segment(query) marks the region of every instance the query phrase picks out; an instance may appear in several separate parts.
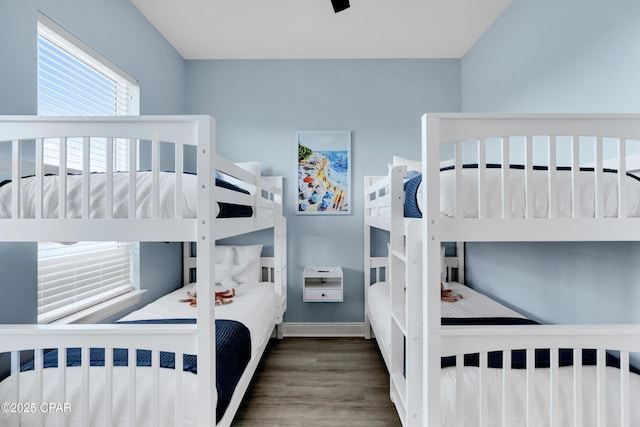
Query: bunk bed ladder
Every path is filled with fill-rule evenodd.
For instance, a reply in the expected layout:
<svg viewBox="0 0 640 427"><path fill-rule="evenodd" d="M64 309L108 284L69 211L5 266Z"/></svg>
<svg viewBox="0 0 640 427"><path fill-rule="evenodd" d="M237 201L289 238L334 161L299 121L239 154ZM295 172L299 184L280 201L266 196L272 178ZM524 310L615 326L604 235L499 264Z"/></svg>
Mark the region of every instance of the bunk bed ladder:
<svg viewBox="0 0 640 427"><path fill-rule="evenodd" d="M421 255L420 220L405 220L403 213L404 202L403 179L406 174L406 167L397 167L392 169L391 195L392 201L391 205L393 222L390 231L390 291L391 313L390 393L404 427L422 425L421 377L422 323L420 309L422 299L420 259Z"/></svg>

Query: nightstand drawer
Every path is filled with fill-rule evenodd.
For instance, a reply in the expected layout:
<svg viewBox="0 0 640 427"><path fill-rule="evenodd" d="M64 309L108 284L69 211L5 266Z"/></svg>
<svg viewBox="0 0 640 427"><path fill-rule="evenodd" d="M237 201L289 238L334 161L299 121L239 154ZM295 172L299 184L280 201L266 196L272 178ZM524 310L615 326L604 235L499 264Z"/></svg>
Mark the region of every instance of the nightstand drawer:
<svg viewBox="0 0 640 427"><path fill-rule="evenodd" d="M341 302L343 298L342 297L342 289L304 289L304 301L314 301Z"/></svg>

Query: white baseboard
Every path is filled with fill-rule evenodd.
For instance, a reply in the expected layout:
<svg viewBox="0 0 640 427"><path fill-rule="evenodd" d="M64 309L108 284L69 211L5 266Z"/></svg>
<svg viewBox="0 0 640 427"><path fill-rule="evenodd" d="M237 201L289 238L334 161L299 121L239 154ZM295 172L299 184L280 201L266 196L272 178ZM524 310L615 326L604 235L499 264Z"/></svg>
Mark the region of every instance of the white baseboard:
<svg viewBox="0 0 640 427"><path fill-rule="evenodd" d="M314 322L302 323L286 322L282 325L284 329L283 333L284 337L364 337L364 322L342 323L336 323L330 322L322 323Z"/></svg>

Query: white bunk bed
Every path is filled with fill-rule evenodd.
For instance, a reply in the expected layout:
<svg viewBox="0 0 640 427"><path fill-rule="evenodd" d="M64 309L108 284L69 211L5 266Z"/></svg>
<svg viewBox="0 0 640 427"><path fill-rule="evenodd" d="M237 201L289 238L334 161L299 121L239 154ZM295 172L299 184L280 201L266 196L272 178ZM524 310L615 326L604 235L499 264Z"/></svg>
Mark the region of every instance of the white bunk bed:
<svg viewBox="0 0 640 427"><path fill-rule="evenodd" d="M391 338L384 349L391 376L391 395L404 426L437 425L595 425L638 425L640 417L637 406L630 403L640 395L640 377L629 370L638 368L634 354L640 350L640 326L634 325L443 325L445 303L440 302L441 242L458 242L459 282L464 283L464 241L640 241L639 181L628 173L627 153L640 139L640 115L507 115L431 114L423 116L422 177L428 183L417 196L422 219L403 218L405 166L394 167L388 177L367 177L365 183L365 294L370 294L371 272L387 264L385 258L370 256L369 227L389 229L391 250L390 303ZM453 355L457 361L470 354L478 354L479 367L443 364ZM526 369L499 369L490 363L495 351L501 352L506 367L525 362ZM603 148L615 152L616 171L603 171ZM546 367L534 367L536 350L550 349ZM441 149L453 153L453 165L441 166ZM618 358L620 368L606 366L610 353ZM545 168L534 167L534 158L544 158ZM593 168L583 168L586 150ZM568 166L561 160L565 147L569 154ZM514 147L525 154L514 161ZM380 328L371 320L377 338ZM492 162L510 166L493 168ZM572 358L572 363L561 362L566 357Z"/></svg>
<svg viewBox="0 0 640 427"><path fill-rule="evenodd" d="M177 116L100 118L92 117L9 117L0 117L0 144L9 144L11 156L11 183L0 187L0 192L10 187L8 202L0 196L4 214L0 219L1 241L177 241L196 242L197 254L193 257L185 252L185 279L192 268L197 268L197 283L191 285L198 295L197 309L178 301L189 289L183 288L122 319L133 323L89 325L0 325L0 353L11 354L10 375L0 383L3 402L15 403L15 411L3 411L0 425L123 425L229 426L270 337L281 321L286 308L286 224L282 212L282 178L255 175L216 154L215 120L208 116ZM261 260L260 271L266 271L269 284L238 284L233 303L216 308L214 302L217 257L226 248L216 247L216 240L264 229L274 229L274 257ZM70 172L63 161L57 176L44 176L43 140L54 139L59 145L63 157L69 139L80 138L87 154L94 143L104 144L109 154L119 141L126 141L132 173L116 171L109 159L104 174ZM251 350L224 413L216 414L218 395L217 363L216 332L223 319L235 319L248 324ZM137 157L143 144L150 146L151 171L137 172ZM197 175L185 173L183 164L189 145L196 151ZM32 368L27 371L19 358L22 351L33 351ZM171 173L159 171L168 148L173 159ZM105 351L101 367L86 363L96 350ZM25 178L24 163L35 160L35 175ZM27 159L20 153L28 145L35 145L35 159ZM44 366L55 351L59 357L56 370ZM151 363L143 368L138 350L147 350ZM178 325L155 321L161 318L190 320ZM185 366L185 370L164 368L167 355L174 366ZM43 410L50 403L59 403L62 410ZM187 371L187 364L195 365L197 357L197 375ZM89 156L83 155L84 170L89 171ZM75 355L81 356L76 365L66 366ZM75 188L82 195L76 202L71 198ZM70 357L67 348L79 352ZM234 344L232 335L225 341ZM124 366L116 360L124 357Z"/></svg>

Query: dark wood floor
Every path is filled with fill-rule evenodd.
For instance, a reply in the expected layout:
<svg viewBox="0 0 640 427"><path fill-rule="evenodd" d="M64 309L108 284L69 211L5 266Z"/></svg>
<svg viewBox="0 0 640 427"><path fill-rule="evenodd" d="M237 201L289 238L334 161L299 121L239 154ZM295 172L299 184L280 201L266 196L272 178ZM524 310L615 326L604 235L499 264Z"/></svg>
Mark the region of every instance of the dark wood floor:
<svg viewBox="0 0 640 427"><path fill-rule="evenodd" d="M282 340L272 340L264 355L232 425L233 427L252 426L268 427L273 426L299 426L328 427L341 426L392 427L401 425L393 404L389 398L389 376L375 341L361 338L286 338Z"/></svg>

